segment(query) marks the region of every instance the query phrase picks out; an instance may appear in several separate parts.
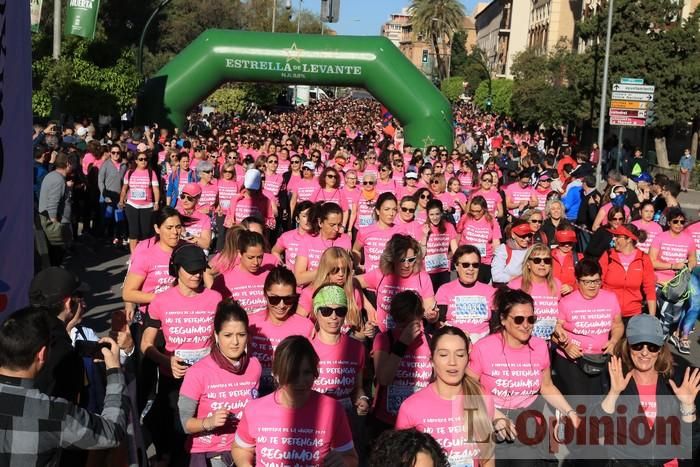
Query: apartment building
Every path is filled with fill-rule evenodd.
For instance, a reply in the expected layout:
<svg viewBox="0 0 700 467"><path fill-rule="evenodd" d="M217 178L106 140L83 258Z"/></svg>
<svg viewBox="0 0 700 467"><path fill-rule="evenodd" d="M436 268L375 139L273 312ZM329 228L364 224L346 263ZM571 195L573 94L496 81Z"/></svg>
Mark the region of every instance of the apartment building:
<svg viewBox="0 0 700 467"><path fill-rule="evenodd" d="M553 50L561 40L565 40L569 49L576 47L575 38L575 24L580 18L582 11L582 1L568 0L531 0L531 7L529 16L528 37L528 47L533 48L545 54Z"/></svg>
<svg viewBox="0 0 700 467"><path fill-rule="evenodd" d="M515 56L528 47L528 31L531 0L493 0L475 16L477 35L477 45L485 52L487 65L494 75L498 77L512 78L511 69Z"/></svg>

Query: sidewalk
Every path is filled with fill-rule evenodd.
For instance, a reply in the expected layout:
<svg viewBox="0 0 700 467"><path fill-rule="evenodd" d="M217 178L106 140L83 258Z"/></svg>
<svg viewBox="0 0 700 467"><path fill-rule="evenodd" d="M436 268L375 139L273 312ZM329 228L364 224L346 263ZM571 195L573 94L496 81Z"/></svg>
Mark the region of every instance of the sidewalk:
<svg viewBox="0 0 700 467"><path fill-rule="evenodd" d="M680 204L684 211L691 221L694 221L700 219L700 213L697 211L700 211L700 191L696 190L689 189L688 192L683 192L679 195L678 199Z"/></svg>

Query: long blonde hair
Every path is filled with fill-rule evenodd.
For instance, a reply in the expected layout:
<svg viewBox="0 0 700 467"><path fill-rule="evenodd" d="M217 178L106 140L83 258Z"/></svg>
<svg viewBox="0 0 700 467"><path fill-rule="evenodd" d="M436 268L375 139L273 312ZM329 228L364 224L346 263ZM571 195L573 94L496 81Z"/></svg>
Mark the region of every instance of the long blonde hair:
<svg viewBox="0 0 700 467"><path fill-rule="evenodd" d="M325 250L320 259L316 275L310 286L312 290L316 290L322 286L330 283L330 277L334 269L338 267L338 260L342 261L346 269L345 282L342 287L345 291L348 301L348 312L346 316L346 321L351 325L359 329L363 326L361 313L362 305L355 302L354 281L352 266L352 259L347 251L339 247L330 247Z"/></svg>
<svg viewBox="0 0 700 467"><path fill-rule="evenodd" d="M223 273L231 269L235 266L236 260L238 256L238 242L241 232L246 230L242 225L236 224L229 228L226 233L224 246L218 257L216 264L212 265L218 273Z"/></svg>
<svg viewBox="0 0 700 467"><path fill-rule="evenodd" d="M528 250L523 261L522 272L521 290L527 293L530 293L532 288L532 273L529 267L529 260L534 254L543 253L547 253L551 257L551 249L546 245L542 243L534 243ZM550 269L546 279L548 289L551 295L557 294L557 290L553 272L553 268L550 264Z"/></svg>

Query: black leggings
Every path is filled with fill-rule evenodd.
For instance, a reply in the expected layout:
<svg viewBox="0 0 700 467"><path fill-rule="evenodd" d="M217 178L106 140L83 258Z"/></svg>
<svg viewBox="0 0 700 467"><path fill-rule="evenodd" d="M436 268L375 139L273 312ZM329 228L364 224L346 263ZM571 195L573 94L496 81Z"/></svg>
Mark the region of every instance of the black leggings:
<svg viewBox="0 0 700 467"><path fill-rule="evenodd" d="M153 236L153 208L147 208L139 209L127 204L125 207L125 212L128 224L128 235L129 239L143 240Z"/></svg>
<svg viewBox="0 0 700 467"><path fill-rule="evenodd" d="M594 376L584 373L577 363L561 356L558 352L554 352L554 356L552 362L553 378L553 382L564 396L598 396L607 393L607 389L604 385L603 374L608 370L605 370L599 374Z"/></svg>

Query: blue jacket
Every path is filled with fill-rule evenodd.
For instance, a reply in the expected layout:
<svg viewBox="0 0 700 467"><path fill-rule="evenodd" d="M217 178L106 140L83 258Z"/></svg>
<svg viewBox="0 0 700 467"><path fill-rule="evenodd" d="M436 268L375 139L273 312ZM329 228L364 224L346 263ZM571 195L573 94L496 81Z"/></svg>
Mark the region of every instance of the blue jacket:
<svg viewBox="0 0 700 467"><path fill-rule="evenodd" d="M582 182L576 181L570 184L561 199L565 207L566 215L567 219L575 222L577 218L582 198Z"/></svg>
<svg viewBox="0 0 700 467"><path fill-rule="evenodd" d="M168 186L166 196L170 198L170 206L175 208L179 195L180 170L178 169L177 171L173 171L170 175L168 182ZM188 172L188 178L187 183L197 182L195 171L190 169Z"/></svg>

